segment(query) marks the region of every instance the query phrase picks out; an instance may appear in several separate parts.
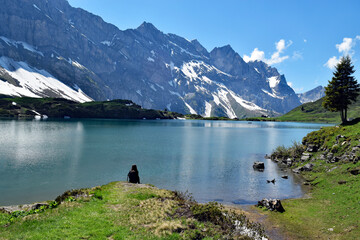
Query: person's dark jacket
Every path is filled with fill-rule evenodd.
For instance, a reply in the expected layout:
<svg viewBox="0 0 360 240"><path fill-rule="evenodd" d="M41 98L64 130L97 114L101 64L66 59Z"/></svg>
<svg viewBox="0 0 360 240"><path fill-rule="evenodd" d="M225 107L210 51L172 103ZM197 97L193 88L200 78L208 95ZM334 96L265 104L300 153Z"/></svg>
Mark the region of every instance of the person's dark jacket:
<svg viewBox="0 0 360 240"><path fill-rule="evenodd" d="M138 172L131 170L128 174L128 182L133 183L139 183L140 185L140 180Z"/></svg>

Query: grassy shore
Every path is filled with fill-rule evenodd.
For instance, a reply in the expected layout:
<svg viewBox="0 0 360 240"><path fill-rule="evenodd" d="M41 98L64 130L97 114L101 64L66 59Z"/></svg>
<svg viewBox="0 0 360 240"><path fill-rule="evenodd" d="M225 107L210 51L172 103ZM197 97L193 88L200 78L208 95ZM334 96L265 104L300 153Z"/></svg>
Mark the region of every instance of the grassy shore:
<svg viewBox="0 0 360 240"><path fill-rule="evenodd" d="M259 237L263 234L260 226L249 222L244 215L225 210L221 205L214 203L198 204L185 194L159 189L148 185L138 184L131 184L123 182L114 182L104 186L67 192L53 201L46 207L41 207L36 210L15 211L11 214L4 212L0 213L0 239L251 239L255 236ZM250 230L254 235L250 237L245 234L244 229Z"/></svg>
<svg viewBox="0 0 360 240"><path fill-rule="evenodd" d="M360 175L355 174L360 168L360 163L359 159L360 153L360 139L360 123L354 123L346 126L326 127L307 135L303 140L303 151L309 150L308 146L313 145L319 150L310 151L311 157L307 160L300 160L300 156L295 152L302 146L298 146L287 149L282 147L278 148L274 153L279 159L281 164L282 159L292 158L293 163L291 167L295 169L310 163L313 165L312 171L302 171L301 174L305 179L304 183L309 185L311 189L309 194L306 198L286 200L282 201L284 207L286 211L283 213L271 212L264 210L260 210L262 214L266 214L268 217L267 221L281 228L287 238L292 239L359 239L360 235Z"/></svg>

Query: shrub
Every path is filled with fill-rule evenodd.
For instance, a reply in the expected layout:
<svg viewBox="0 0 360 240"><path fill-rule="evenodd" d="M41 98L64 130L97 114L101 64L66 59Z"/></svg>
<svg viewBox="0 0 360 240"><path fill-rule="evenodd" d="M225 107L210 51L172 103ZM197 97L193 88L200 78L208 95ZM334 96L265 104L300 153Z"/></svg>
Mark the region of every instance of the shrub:
<svg viewBox="0 0 360 240"><path fill-rule="evenodd" d="M194 216L194 218L200 221L204 222L208 221L213 223L217 225L219 224L223 224L226 220L226 219L222 211L223 211L223 207L216 202L210 202L206 204L201 204L195 205L191 207L191 210Z"/></svg>
<svg viewBox="0 0 360 240"><path fill-rule="evenodd" d="M292 146L291 146L287 148L284 146L279 146L272 152L271 157L272 159L281 158L283 159L288 158L299 158L305 150L305 146L303 145L299 142L294 141Z"/></svg>

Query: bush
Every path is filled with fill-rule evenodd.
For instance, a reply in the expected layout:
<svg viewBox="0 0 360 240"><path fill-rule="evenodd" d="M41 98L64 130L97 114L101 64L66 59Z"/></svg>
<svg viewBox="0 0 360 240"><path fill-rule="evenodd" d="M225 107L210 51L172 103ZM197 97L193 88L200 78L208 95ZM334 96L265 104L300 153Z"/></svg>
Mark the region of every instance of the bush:
<svg viewBox="0 0 360 240"><path fill-rule="evenodd" d="M217 225L220 224L225 223L226 219L223 213L223 207L216 202L210 202L206 204L201 204L195 205L191 207L191 210L194 216L194 218L202 222L206 222L208 221L213 223Z"/></svg>
<svg viewBox="0 0 360 240"><path fill-rule="evenodd" d="M296 158L300 158L302 154L305 150L305 146L303 145L299 142L294 141L292 146L288 148L282 145L283 146L279 146L272 152L271 157L271 159L275 159Z"/></svg>

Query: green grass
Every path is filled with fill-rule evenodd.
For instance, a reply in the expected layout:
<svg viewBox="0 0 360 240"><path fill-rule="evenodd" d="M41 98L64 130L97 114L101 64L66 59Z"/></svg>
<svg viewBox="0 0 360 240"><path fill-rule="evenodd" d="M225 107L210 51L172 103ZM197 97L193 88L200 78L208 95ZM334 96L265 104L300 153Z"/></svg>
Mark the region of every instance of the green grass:
<svg viewBox="0 0 360 240"><path fill-rule="evenodd" d="M351 162L343 160L336 163L328 163L324 160L317 158L323 151L315 152L313 158L308 161L315 165L313 171L302 174L305 180L311 184L310 197L286 200L282 201L284 207L286 211L283 213L265 212L273 223L280 226L292 239L359 239L360 233L360 176L352 175L348 170L360 167L360 162ZM317 144L324 150L330 151L336 142L336 136L341 135L346 137L338 139L339 146L334 154L339 157L350 152L354 146L360 144L360 123L354 120L353 125L333 127L327 127L315 132L310 133L303 139L303 143L308 144L312 143ZM306 164L308 162L299 162L293 166L295 167Z"/></svg>
<svg viewBox="0 0 360 240"><path fill-rule="evenodd" d="M234 230L231 221L240 220L249 227L261 232L261 227L255 224L249 223L244 216L225 211L220 205L214 204L199 205L192 200L184 198L181 194L144 185L131 184L122 182L114 182L109 184L91 189L85 189L69 192L58 198L62 203L55 208L32 214L11 219L11 215L7 213L0 213L0 239L218 239L223 238L252 239L248 237L237 235ZM81 198L71 197L75 194L84 193Z"/></svg>
<svg viewBox="0 0 360 240"><path fill-rule="evenodd" d="M331 112L322 107L323 98L314 102L306 103L302 105L295 108L289 112L275 119L278 121L285 121L306 122L312 122L335 123L341 123L340 112ZM358 101L350 106L348 112L348 118L355 118L359 117L360 113L360 101Z"/></svg>

